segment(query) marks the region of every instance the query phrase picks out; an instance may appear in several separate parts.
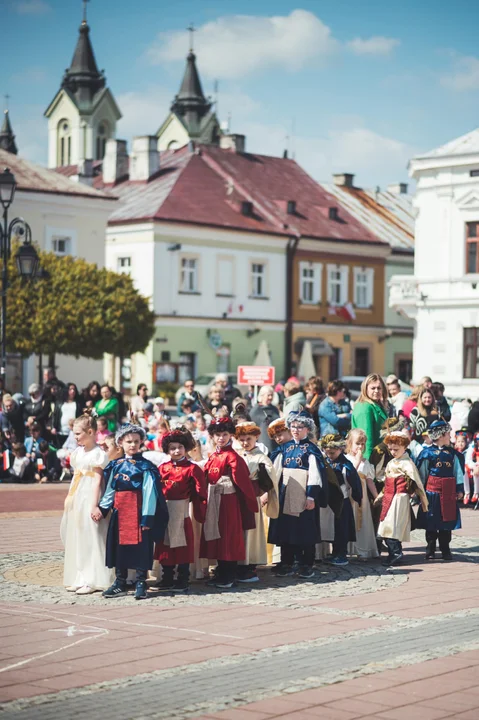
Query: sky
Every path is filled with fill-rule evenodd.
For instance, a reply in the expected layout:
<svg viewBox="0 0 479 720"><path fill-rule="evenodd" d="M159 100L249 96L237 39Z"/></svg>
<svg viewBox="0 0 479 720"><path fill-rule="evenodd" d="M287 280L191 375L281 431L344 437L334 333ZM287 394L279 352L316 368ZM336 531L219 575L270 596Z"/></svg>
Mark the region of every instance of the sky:
<svg viewBox="0 0 479 720"><path fill-rule="evenodd" d="M472 0L403 0L391 3L384 0L190 0L92 0L88 4L88 20L98 67L105 70L108 84L123 114L116 135L129 141L135 135L154 134L164 120L181 81L189 43L186 27L192 22L197 29L193 40L204 93L212 96L217 82L219 120L230 121L230 131L246 134L247 151L280 156L286 148L317 181L329 181L333 172L354 172L357 186L385 188L386 184L407 181L408 159L479 127L479 51L477 43L479 3ZM42 114L59 89L64 69L70 64L82 16L82 0L0 0L2 32L0 102L8 93L10 114L21 156L44 165L47 160L47 123Z"/></svg>

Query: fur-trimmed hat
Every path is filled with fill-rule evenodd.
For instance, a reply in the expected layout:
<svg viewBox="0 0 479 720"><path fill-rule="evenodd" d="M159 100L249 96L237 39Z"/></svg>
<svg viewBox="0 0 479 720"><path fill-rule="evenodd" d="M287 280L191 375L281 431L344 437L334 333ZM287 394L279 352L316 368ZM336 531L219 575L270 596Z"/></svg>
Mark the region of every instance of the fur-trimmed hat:
<svg viewBox="0 0 479 720"><path fill-rule="evenodd" d="M435 420L429 427L426 433L433 442L438 439L447 433L451 431L451 426L444 419Z"/></svg>
<svg viewBox="0 0 479 720"><path fill-rule="evenodd" d="M269 424L267 429L268 435L270 439L274 439L277 434L284 432L288 429L284 418L278 418Z"/></svg>
<svg viewBox="0 0 479 720"><path fill-rule="evenodd" d="M406 423L405 418L402 416L396 417L387 418L381 427L380 434L381 439L384 440L385 437L393 432L400 431L405 427Z"/></svg>
<svg viewBox="0 0 479 720"><path fill-rule="evenodd" d="M390 432L385 436L383 440L386 444L391 443L398 443L406 447L410 445L411 439L406 429L402 428L403 429L396 429Z"/></svg>
<svg viewBox="0 0 479 720"><path fill-rule="evenodd" d="M167 455L170 443L178 443L184 446L184 447L187 452L195 447L195 442L191 432L184 427L181 426L165 434L162 438L162 451Z"/></svg>
<svg viewBox="0 0 479 720"><path fill-rule="evenodd" d="M253 435L257 437L261 434L261 429L253 422L244 421L240 422L236 425L235 435L238 440L241 437L249 435Z"/></svg>
<svg viewBox="0 0 479 720"><path fill-rule="evenodd" d="M313 419L309 413L302 409L298 411L291 411L286 418L286 425L289 430L293 422L298 424L304 427L307 427L309 432L315 432L316 426Z"/></svg>
<svg viewBox="0 0 479 720"><path fill-rule="evenodd" d="M235 434L235 425L230 417L213 417L209 426L208 427L208 432L211 436L218 432L227 432L233 435Z"/></svg>
<svg viewBox="0 0 479 720"><path fill-rule="evenodd" d="M331 433L324 436L320 439L320 445L322 449L330 448L331 449L338 449L343 450L346 446L346 439L340 435Z"/></svg>
<svg viewBox="0 0 479 720"><path fill-rule="evenodd" d="M117 431L115 435L115 442L118 446L122 438L129 434L138 434L140 437L142 443L145 440L146 434L144 430L141 426L134 424L130 423L126 423L120 427Z"/></svg>

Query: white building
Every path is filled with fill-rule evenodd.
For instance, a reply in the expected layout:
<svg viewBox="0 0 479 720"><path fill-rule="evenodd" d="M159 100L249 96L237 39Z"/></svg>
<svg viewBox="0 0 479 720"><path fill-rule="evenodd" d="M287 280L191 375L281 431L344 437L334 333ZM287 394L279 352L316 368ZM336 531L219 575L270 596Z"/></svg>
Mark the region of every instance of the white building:
<svg viewBox="0 0 479 720"><path fill-rule="evenodd" d="M447 395L479 399L479 128L439 148L412 160L409 169L411 177L417 181L415 204L417 209L414 277L397 275L391 279L390 306L416 319L414 344L413 371L415 380L426 374L445 384Z"/></svg>
<svg viewBox="0 0 479 720"><path fill-rule="evenodd" d="M0 168L8 167L14 175L18 184L14 200L9 210L9 219L22 216L31 226L33 242L42 250L52 251L59 255L71 254L96 264L100 267L104 266L105 236L108 218L115 206L115 199L112 195L96 190L81 182L77 183L55 172L33 164L6 150L0 149ZM57 374L62 380L76 382L81 389L93 379L102 380L103 372L102 361L56 355ZM26 391L29 384L39 380L38 358L34 357L24 360L15 356L9 356L7 367L7 387L15 391ZM43 358L45 367L49 358Z"/></svg>

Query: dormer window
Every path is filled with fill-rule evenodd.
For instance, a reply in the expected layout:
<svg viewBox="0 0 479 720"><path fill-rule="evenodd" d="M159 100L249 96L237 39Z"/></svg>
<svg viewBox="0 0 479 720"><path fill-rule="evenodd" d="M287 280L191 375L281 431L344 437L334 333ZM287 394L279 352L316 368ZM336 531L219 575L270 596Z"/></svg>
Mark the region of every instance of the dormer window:
<svg viewBox="0 0 479 720"><path fill-rule="evenodd" d="M242 201L241 206L241 211L242 215L250 217L253 215L253 203L249 201Z"/></svg>
<svg viewBox="0 0 479 720"><path fill-rule="evenodd" d="M296 201L292 200L288 200L287 203L287 214L293 215L296 214Z"/></svg>
<svg viewBox="0 0 479 720"><path fill-rule="evenodd" d="M329 219L334 220L338 220L338 208L336 207L329 207L328 214Z"/></svg>
<svg viewBox="0 0 479 720"><path fill-rule="evenodd" d="M104 158L106 146L106 142L108 138L109 132L108 124L103 120L99 125L97 130L96 147L96 159L101 160Z"/></svg>

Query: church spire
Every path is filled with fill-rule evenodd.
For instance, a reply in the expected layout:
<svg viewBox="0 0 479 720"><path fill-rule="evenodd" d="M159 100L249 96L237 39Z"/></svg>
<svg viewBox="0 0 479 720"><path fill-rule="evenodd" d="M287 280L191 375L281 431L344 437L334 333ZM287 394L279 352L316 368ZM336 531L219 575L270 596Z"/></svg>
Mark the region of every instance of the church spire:
<svg viewBox="0 0 479 720"><path fill-rule="evenodd" d="M15 136L12 129L10 121L8 108L4 112L4 118L2 126L0 130L0 149L4 150L13 154L18 154L18 150L15 141Z"/></svg>
<svg viewBox="0 0 479 720"><path fill-rule="evenodd" d="M185 123L189 131L195 131L200 124L201 119L211 110L211 103L205 97L196 65L196 56L192 49L191 49L187 57L187 61L184 76L178 93L175 98L171 107L172 112L179 116Z"/></svg>
<svg viewBox="0 0 479 720"><path fill-rule="evenodd" d="M72 94L79 105L84 106L90 105L96 93L101 89L105 87L106 81L103 73L98 70L89 34L90 30L87 20L87 13L86 8L88 0L83 0L83 18L79 30L79 36L70 66L66 71L61 85Z"/></svg>

